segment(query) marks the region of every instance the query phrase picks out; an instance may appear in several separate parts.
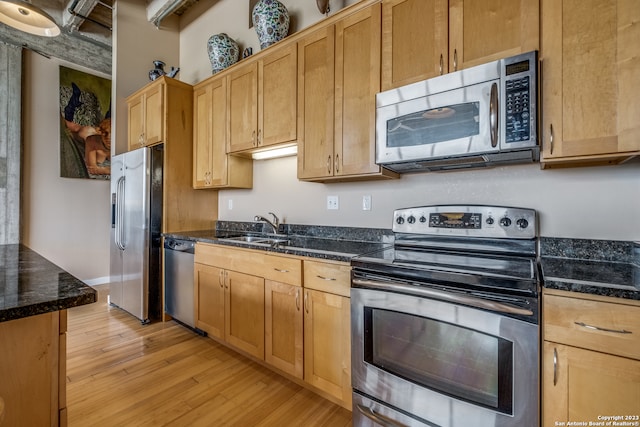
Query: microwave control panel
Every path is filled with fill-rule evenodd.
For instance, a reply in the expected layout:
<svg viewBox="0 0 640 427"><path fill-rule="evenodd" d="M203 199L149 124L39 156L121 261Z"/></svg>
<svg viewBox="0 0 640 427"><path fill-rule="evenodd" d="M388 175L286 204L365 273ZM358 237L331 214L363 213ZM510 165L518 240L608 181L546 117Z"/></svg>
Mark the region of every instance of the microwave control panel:
<svg viewBox="0 0 640 427"><path fill-rule="evenodd" d="M532 116L530 108L531 104L530 87L530 77L526 76L521 78L507 80L505 93L506 99L506 137L505 141L508 143L527 141L531 138L531 124Z"/></svg>

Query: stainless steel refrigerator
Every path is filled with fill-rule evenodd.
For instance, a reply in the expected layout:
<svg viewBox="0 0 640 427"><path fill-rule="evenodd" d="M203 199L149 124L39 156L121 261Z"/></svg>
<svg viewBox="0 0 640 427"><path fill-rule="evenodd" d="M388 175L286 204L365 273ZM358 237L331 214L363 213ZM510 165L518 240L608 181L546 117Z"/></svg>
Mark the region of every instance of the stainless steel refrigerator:
<svg viewBox="0 0 640 427"><path fill-rule="evenodd" d="M144 324L161 316L161 254L163 159L163 145L138 149L114 156L111 161L111 236L110 271L111 279L109 299L110 304L118 307L137 317Z"/></svg>

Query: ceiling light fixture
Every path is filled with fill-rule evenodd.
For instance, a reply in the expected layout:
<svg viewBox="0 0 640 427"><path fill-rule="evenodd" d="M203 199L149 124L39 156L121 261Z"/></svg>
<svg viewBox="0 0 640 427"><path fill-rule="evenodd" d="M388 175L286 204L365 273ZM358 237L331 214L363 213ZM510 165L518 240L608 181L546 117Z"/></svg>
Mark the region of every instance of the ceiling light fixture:
<svg viewBox="0 0 640 427"><path fill-rule="evenodd" d="M0 22L19 30L32 34L40 36L51 37L57 36L62 32L51 16L39 8L24 0L0 0Z"/></svg>

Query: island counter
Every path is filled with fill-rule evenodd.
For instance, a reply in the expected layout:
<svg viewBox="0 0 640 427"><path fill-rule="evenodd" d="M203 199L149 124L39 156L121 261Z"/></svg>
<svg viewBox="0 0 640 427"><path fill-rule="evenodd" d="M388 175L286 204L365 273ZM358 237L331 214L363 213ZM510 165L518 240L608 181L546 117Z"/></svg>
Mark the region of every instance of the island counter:
<svg viewBox="0 0 640 427"><path fill-rule="evenodd" d="M4 401L4 427L23 425L66 426L66 345L67 313L65 309L96 302L96 291L72 275L22 244L0 245L0 396Z"/></svg>

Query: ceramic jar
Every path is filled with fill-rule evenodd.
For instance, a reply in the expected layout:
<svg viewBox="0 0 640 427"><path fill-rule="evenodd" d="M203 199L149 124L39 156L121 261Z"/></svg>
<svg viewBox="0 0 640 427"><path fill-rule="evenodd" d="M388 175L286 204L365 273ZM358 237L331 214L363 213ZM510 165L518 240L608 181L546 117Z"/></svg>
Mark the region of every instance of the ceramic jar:
<svg viewBox="0 0 640 427"><path fill-rule="evenodd" d="M152 81L166 74L164 67L166 64L162 61L158 60L154 60L153 62L154 66L154 69L150 70L149 73L149 79Z"/></svg>
<svg viewBox="0 0 640 427"><path fill-rule="evenodd" d="M232 65L238 61L240 51L237 43L225 33L222 33L211 36L208 40L207 45L208 54L212 69L212 75Z"/></svg>
<svg viewBox="0 0 640 427"><path fill-rule="evenodd" d="M277 0L259 0L253 9L252 16L253 24L256 30L260 43L261 50L286 37L288 33L290 20L288 12L285 6Z"/></svg>

